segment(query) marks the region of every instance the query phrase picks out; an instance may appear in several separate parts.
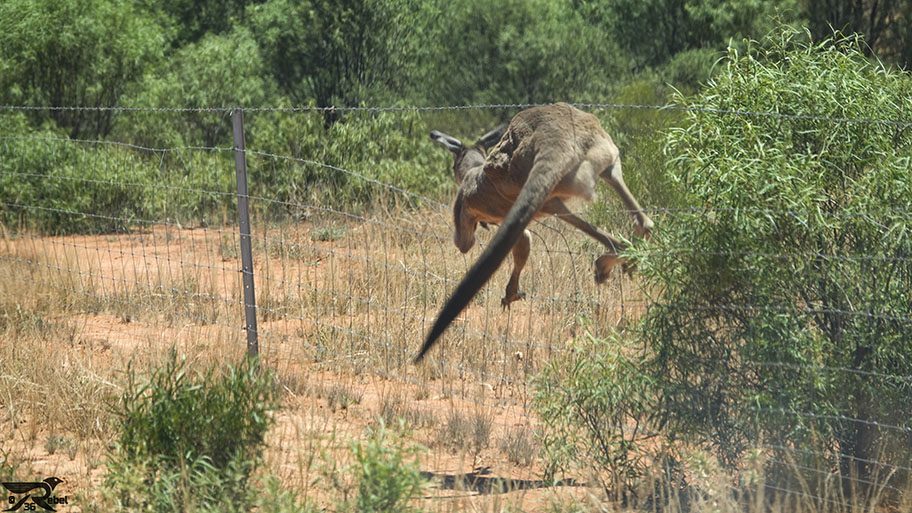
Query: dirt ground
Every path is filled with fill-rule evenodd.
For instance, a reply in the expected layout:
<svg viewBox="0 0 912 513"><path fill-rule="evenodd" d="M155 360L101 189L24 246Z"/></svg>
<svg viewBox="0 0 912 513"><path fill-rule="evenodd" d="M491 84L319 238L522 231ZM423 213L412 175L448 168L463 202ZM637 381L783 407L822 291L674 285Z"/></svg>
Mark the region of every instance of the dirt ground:
<svg viewBox="0 0 912 513"><path fill-rule="evenodd" d="M592 284L592 262L598 255L596 248L565 232L546 225L534 229L536 241L522 284L528 297L504 312L499 305L508 270L503 268L444 338L427 363L413 367L409 362L437 310L479 250L462 257L450 242L445 218L435 213L391 223L326 220L272 227L254 234L255 273L261 355L276 372L286 395L268 437L267 467L285 485L319 501L331 495L325 480L331 466L350 463L350 444L380 420L405 419L414 442L427 448L420 457L421 467L435 483L420 506L433 511L546 511L556 502L598 494L594 489L575 485L547 487L542 484L543 464L535 451L537 420L531 410L532 380L538 370L567 347L569 340L585 331L599 334L641 315L643 303L629 278L618 276L601 288ZM23 374L21 390L37 390L27 398L58 415L80 418L79 408L90 411L91 393L117 393L126 365L153 365L171 346L198 361L232 362L242 357L246 339L237 233L231 228L191 229L165 225L118 235L50 237L10 236L0 239L0 267L17 276L23 304L39 304L52 335L36 335L37 347L54 356L44 361L86 383L56 393L89 392L84 402L42 396L56 391L42 386L40 373ZM2 397L6 460L18 462L17 474L64 477L63 493L77 497L69 511L79 511L96 496L102 484L111 428L84 423L70 433L64 420L58 423L13 411L23 398Z"/></svg>

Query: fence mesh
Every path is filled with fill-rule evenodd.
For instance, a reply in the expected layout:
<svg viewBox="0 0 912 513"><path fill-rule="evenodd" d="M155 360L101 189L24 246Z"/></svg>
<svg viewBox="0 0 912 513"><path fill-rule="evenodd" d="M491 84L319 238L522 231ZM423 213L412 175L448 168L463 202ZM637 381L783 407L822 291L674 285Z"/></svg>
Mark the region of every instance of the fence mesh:
<svg viewBox="0 0 912 513"><path fill-rule="evenodd" d="M290 407L281 412L270 439L269 463L285 483L319 495L320 451L344 461L345 445L379 417L391 424L403 418L432 450L425 467L443 477L489 467L516 480L518 487L541 488L543 468L533 451L538 421L531 411L532 381L542 367L569 347L567 341L587 334L604 338L637 323L651 302L636 278L618 272L602 287L593 282L593 262L601 252L597 245L555 218L532 224L532 254L522 279L526 298L503 310L500 302L510 265L505 265L453 325L424 366L409 364L439 309L479 252L462 255L452 244L450 164L445 155L411 160L426 164L398 182L396 163L378 157L386 152L407 153L387 131L392 123L401 132L421 116L422 125L451 124L479 133L492 114L503 119L522 105L456 107L340 109L360 131L354 135L327 128L324 140L296 141L295 128L325 123L321 109L252 109L246 113L250 212L260 356L276 371ZM7 190L0 205L4 229L0 244L0 262L18 309L43 312L35 333L16 332L43 342L38 346L65 356L98 395L119 389L105 376L128 361L153 363L172 345L201 360L234 361L245 351L244 306L232 141L227 108L121 109L118 122L143 128L155 120L201 126L200 139L178 144L164 134L132 132L136 140L76 140L57 134L0 133L0 181ZM618 136L629 171L652 162L652 146L623 143L675 123L680 107L594 104L582 106L596 111ZM756 445L806 473L808 482L831 482L836 468L807 466L807 449L757 441ZM744 253L735 249L726 255L766 259L826 259L835 266L881 259L908 265L909 256ZM857 505L825 486L786 487L771 483L767 487L849 511ZM599 202L587 212L610 224L609 232L631 233L627 214L614 199ZM872 373L846 368L826 368L826 372L877 381L878 387L909 390L912 376ZM843 423L868 423L912 440L912 425L907 420L832 418ZM707 216L706 207L671 208L647 207L659 227L670 216ZM867 462L890 476L910 473L909 462L888 454ZM909 324L909 312L879 312L858 308L844 314ZM780 305L718 304L693 307L743 314ZM47 436L85 425L60 419L30 428ZM46 406L39 377L19 384L25 395ZM820 417L818 413L758 407L757 414ZM79 461L86 484L97 484L90 453ZM84 438L105 436L105 425L85 428ZM616 116L618 110L634 110L639 117L636 124ZM901 481L886 479L877 482L902 495ZM91 415L91 396L71 406ZM763 361L757 365L789 370L790 362ZM821 461L839 461L854 456L831 451ZM847 120L905 127L899 120ZM742 116L774 116L778 113L717 112ZM800 315L820 314L822 309L808 305ZM71 468L49 456L45 466ZM366 156L351 166L347 151ZM494 232L480 229L481 247ZM781 306L784 315L796 315L795 309ZM30 110L4 105L0 111ZM864 212L842 212L835 215L870 215Z"/></svg>

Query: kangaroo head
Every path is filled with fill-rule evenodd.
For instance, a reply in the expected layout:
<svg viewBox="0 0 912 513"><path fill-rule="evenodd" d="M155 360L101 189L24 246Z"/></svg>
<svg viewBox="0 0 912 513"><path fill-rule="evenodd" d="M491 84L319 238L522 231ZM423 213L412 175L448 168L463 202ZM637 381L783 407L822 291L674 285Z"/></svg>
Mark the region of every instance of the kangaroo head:
<svg viewBox="0 0 912 513"><path fill-rule="evenodd" d="M484 134L473 146L467 146L458 139L442 132L435 130L431 131L430 138L451 152L454 156L454 177L457 183L461 183L465 175L470 169L483 165L487 151L500 140L507 126L502 125Z"/></svg>
<svg viewBox="0 0 912 513"><path fill-rule="evenodd" d="M444 147L454 155L454 177L457 183L461 185L467 174L473 169L480 171L484 164L487 151L499 141L506 129L506 125L502 125L484 134L473 146L468 147L456 138L436 130L430 133L431 139ZM463 193L459 190L454 205L454 222L455 226L454 241L461 252L465 253L474 245L475 239L474 234L479 221L465 209Z"/></svg>

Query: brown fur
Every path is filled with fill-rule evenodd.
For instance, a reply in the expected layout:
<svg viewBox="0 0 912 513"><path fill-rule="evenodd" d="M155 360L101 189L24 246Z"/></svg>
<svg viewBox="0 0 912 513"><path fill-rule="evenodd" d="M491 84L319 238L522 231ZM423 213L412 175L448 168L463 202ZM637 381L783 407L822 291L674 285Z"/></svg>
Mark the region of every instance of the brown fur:
<svg viewBox="0 0 912 513"><path fill-rule="evenodd" d="M533 219L555 215L602 243L609 250L596 261L596 282L601 283L606 280L612 268L621 261L617 254L625 248L624 244L570 212L564 201L574 198L590 201L594 199L597 178L602 177L613 187L635 219L638 233L647 237L653 224L623 182L618 150L595 116L563 103L523 110L513 118L500 140L485 156L485 145L465 150L457 140L438 132L431 133L433 138L444 143L456 156L454 171L459 188L454 206L455 242L460 251L467 252L474 244L474 233L479 222L501 224L491 242L464 278L441 311L416 358L419 362L446 328L490 278L512 249L515 264L501 304L505 307L524 296L519 290L519 276L529 255L531 239L526 227ZM493 130L481 140L491 140Z"/></svg>

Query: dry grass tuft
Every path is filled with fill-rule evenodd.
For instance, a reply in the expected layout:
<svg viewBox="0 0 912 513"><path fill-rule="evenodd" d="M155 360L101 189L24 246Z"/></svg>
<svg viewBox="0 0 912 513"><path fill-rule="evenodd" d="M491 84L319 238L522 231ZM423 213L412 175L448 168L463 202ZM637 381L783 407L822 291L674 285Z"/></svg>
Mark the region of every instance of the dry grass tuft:
<svg viewBox="0 0 912 513"><path fill-rule="evenodd" d="M493 413L477 409L468 413L464 413L454 408L450 410L444 422L440 427L437 433L437 443L441 446L473 454L477 454L489 446L494 423Z"/></svg>
<svg viewBox="0 0 912 513"><path fill-rule="evenodd" d="M345 410L353 405L360 404L363 396L363 394L352 387L338 384L333 384L323 391L323 395L331 411Z"/></svg>
<svg viewBox="0 0 912 513"><path fill-rule="evenodd" d="M75 350L82 342L75 325L66 315L70 303L65 294L55 287L51 278L20 263L8 263L8 278L0 282L0 337L10 343L0 355L0 396L12 429L22 431L27 439L34 440L38 432L45 429L73 434L79 439L104 437L108 433L110 422L109 407L116 395L117 387L97 369L92 357Z"/></svg>
<svg viewBox="0 0 912 513"><path fill-rule="evenodd" d="M377 418L383 422L387 426L396 426L401 423L405 427L411 430L419 429L429 427L436 425L437 420L433 413L417 406L408 401L403 394L396 392L388 392L381 397Z"/></svg>
<svg viewBox="0 0 912 513"><path fill-rule="evenodd" d="M507 460L519 466L530 466L535 460L538 449L532 430L526 426L516 426L506 430L499 442L498 447L507 457Z"/></svg>

